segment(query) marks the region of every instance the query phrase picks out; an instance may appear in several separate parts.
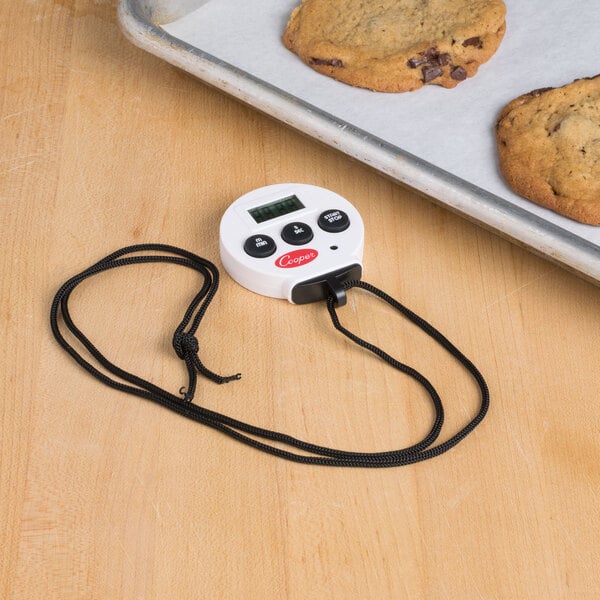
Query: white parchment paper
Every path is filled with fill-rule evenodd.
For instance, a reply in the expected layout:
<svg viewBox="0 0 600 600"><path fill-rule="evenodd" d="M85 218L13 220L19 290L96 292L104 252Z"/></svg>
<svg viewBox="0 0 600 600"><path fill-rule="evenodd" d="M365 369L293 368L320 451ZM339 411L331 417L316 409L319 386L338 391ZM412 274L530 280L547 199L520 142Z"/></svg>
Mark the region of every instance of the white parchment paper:
<svg viewBox="0 0 600 600"><path fill-rule="evenodd" d="M290 13L300 0L210 0L195 11L162 27L171 35L259 78L464 180L505 199L600 247L600 228L577 223L520 198L507 187L498 172L494 133L496 117L504 105L517 96L537 88L559 86L581 77L593 76L600 73L600 0L507 0L507 33L497 53L481 67L477 75L451 90L429 85L415 92L396 94L378 93L351 87L314 72L283 46L281 38Z"/></svg>

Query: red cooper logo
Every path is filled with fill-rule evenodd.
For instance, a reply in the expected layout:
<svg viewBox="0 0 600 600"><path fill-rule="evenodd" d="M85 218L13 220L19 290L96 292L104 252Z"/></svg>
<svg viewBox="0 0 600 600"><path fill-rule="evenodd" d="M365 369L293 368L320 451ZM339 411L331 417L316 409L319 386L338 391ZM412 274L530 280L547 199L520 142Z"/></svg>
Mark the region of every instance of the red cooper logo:
<svg viewBox="0 0 600 600"><path fill-rule="evenodd" d="M277 258L275 262L275 265L280 268L295 268L309 263L318 257L318 251L314 249L302 249L300 250L295 250L287 253Z"/></svg>

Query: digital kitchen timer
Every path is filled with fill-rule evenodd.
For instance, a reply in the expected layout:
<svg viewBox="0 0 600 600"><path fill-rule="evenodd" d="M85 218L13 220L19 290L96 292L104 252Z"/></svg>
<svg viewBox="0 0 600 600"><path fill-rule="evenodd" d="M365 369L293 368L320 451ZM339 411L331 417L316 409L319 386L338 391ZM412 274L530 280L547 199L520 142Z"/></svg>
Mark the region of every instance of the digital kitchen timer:
<svg viewBox="0 0 600 600"><path fill-rule="evenodd" d="M295 304L303 304L324 299L329 293L336 293L343 281L356 280L361 278L364 240L364 226L360 214L348 200L329 190L312 185L287 183L268 186L254 190L242 196L232 203L223 215L220 226L220 254L223 265L233 279L249 290L267 296L286 299ZM345 303L345 294L337 294L338 304Z"/></svg>

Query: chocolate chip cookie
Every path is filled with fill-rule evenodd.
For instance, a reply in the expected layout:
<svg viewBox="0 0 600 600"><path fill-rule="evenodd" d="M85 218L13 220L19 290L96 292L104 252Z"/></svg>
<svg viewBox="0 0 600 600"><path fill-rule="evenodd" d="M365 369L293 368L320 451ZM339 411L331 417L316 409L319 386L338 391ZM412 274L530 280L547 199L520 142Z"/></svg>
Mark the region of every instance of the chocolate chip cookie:
<svg viewBox="0 0 600 600"><path fill-rule="evenodd" d="M373 2L362 0L304 0L292 12L283 37L284 45L315 70L351 85L386 92L403 92L415 90L426 84L434 84L449 88L476 74L478 67L495 53L505 33L505 6L503 0L380 0Z"/></svg>
<svg viewBox="0 0 600 600"><path fill-rule="evenodd" d="M497 122L496 137L501 171L506 181L515 192L532 201L578 221L593 225L600 225L600 75L590 78L580 79L562 87L535 90L512 101L502 111Z"/></svg>

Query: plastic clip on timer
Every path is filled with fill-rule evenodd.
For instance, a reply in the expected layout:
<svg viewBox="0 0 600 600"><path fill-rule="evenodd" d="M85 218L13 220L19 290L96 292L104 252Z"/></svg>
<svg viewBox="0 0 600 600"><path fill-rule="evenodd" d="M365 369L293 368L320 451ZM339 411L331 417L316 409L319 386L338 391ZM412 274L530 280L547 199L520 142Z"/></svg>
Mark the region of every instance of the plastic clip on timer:
<svg viewBox="0 0 600 600"><path fill-rule="evenodd" d="M325 301L334 327L358 345L372 352L394 368L416 380L430 396L436 416L429 432L419 443L401 449L379 452L358 452L334 449L310 443L285 434L251 425L193 403L198 373L220 384L239 379L239 374L223 377L209 370L199 358L199 344L195 334L218 287L219 273L214 263L184 250L161 244L149 244L126 247L113 253L67 281L57 292L51 307L50 318L53 334L62 347L85 369L108 386L155 402L186 417L215 429L257 449L288 460L312 465L380 468L411 464L437 456L452 448L471 432L484 418L489 406L489 392L485 380L472 362L434 327L381 290L361 280L364 231L361 215L346 199L323 188L299 184L281 184L254 190L235 201L224 213L220 228L221 259L228 273L241 285L262 295L286 299L295 304ZM188 386L176 395L118 367L106 359L73 321L68 308L69 297L79 283L106 270L126 265L165 262L195 269L205 280L173 335L173 348L188 368ZM459 361L473 377L480 390L480 408L470 422L444 442L434 445L442 429L444 418L443 404L435 388L421 373L397 360L376 346L356 336L340 323L336 310L345 304L347 291L355 287L374 294L415 324ZM66 329L102 368L102 372L64 337L62 329Z"/></svg>

